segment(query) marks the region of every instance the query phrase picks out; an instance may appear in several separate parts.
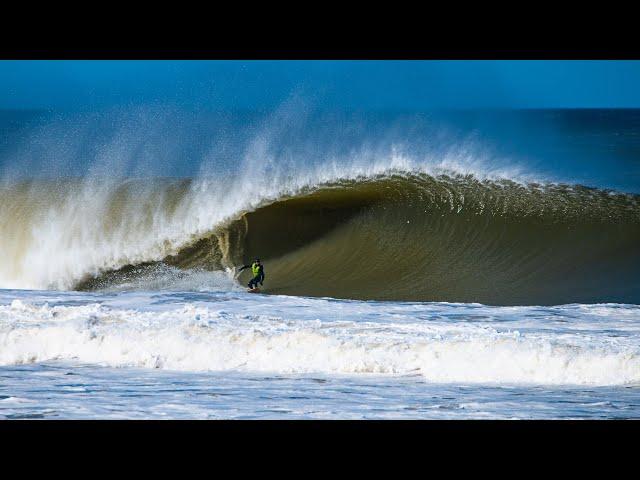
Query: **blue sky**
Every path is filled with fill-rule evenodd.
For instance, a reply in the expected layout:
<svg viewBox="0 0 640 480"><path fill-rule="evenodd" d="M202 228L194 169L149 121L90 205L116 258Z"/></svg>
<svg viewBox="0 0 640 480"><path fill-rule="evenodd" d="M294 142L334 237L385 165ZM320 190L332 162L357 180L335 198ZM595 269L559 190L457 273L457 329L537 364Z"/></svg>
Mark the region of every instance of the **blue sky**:
<svg viewBox="0 0 640 480"><path fill-rule="evenodd" d="M237 109L272 109L292 97L300 97L317 106L329 109L367 110L418 110L448 108L623 108L640 107L640 61L535 61L0 61L0 109L86 110L120 105L160 103L177 104L187 107L218 110Z"/></svg>

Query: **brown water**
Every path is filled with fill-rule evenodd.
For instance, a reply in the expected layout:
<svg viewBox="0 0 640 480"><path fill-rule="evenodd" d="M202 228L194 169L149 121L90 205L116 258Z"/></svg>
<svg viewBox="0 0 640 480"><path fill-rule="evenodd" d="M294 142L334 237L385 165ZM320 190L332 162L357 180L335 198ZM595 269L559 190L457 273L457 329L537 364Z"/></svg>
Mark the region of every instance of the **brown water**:
<svg viewBox="0 0 640 480"><path fill-rule="evenodd" d="M640 212L638 196L567 185L522 185L511 182L479 181L471 177L433 177L426 175L400 175L325 185L292 197L285 197L251 211L197 239L176 254L165 257L163 263L185 269L215 270L249 263L256 255L264 261L266 277L263 293L378 300L474 302L503 305L614 302L637 303L640 299ZM76 288L95 289L115 284L124 276L129 277L158 262L145 262L81 280ZM246 284L249 275L243 272L239 279Z"/></svg>

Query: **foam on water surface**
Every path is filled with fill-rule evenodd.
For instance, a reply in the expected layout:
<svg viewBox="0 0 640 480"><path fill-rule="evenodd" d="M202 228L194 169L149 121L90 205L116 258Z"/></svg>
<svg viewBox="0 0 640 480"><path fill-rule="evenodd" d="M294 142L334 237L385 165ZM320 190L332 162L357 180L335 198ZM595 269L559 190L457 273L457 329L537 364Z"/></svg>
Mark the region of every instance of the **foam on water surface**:
<svg viewBox="0 0 640 480"><path fill-rule="evenodd" d="M92 294L4 291L0 297L0 364L6 366L64 360L115 367L136 367L199 372L206 371L263 372L287 374L346 374L419 375L423 381L434 383L460 382L471 383L557 385L627 385L640 383L639 306L630 305L571 305L552 307L493 307L474 304L366 302L221 292L178 293L145 292L96 295Z"/></svg>

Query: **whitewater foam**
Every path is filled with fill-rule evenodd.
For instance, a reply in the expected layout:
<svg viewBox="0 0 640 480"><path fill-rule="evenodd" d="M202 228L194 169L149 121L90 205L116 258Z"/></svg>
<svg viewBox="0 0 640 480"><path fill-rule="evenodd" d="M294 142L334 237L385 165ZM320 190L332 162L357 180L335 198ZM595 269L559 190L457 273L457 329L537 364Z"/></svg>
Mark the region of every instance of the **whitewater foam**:
<svg viewBox="0 0 640 480"><path fill-rule="evenodd" d="M82 305L36 303L15 299L0 308L0 365L10 365L62 360L119 367L129 366L187 371L228 371L345 374L420 375L429 383L461 383L621 385L640 383L640 347L637 341L640 307L630 305L539 307L490 307L460 304L393 304L273 296L256 299L246 294L225 294L212 298L168 294L145 295L121 294L92 302L97 297L85 298ZM136 309L126 308L127 303L136 304Z"/></svg>

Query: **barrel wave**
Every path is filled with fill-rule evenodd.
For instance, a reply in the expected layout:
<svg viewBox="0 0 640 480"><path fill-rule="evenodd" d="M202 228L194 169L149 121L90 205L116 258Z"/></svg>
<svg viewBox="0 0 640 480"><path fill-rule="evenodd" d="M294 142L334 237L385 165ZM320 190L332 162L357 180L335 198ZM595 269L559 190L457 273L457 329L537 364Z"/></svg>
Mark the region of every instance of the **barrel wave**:
<svg viewBox="0 0 640 480"><path fill-rule="evenodd" d="M0 220L5 231L2 248L14 260L2 263L2 288L53 288L75 290L150 288L150 279L167 277L185 288L207 288L211 272L228 279L227 289L247 281L244 276L233 275L233 268L259 256L266 263L265 293L370 300L440 301L512 305L610 302L633 303L640 299L640 283L637 274L640 263L640 196L573 185L524 183L503 179L479 179L472 175L442 175L393 171L370 176L318 183L262 199L254 205L231 201L212 203L219 185L203 187L202 180L132 179L114 184L69 180L25 182L4 187Z"/></svg>

